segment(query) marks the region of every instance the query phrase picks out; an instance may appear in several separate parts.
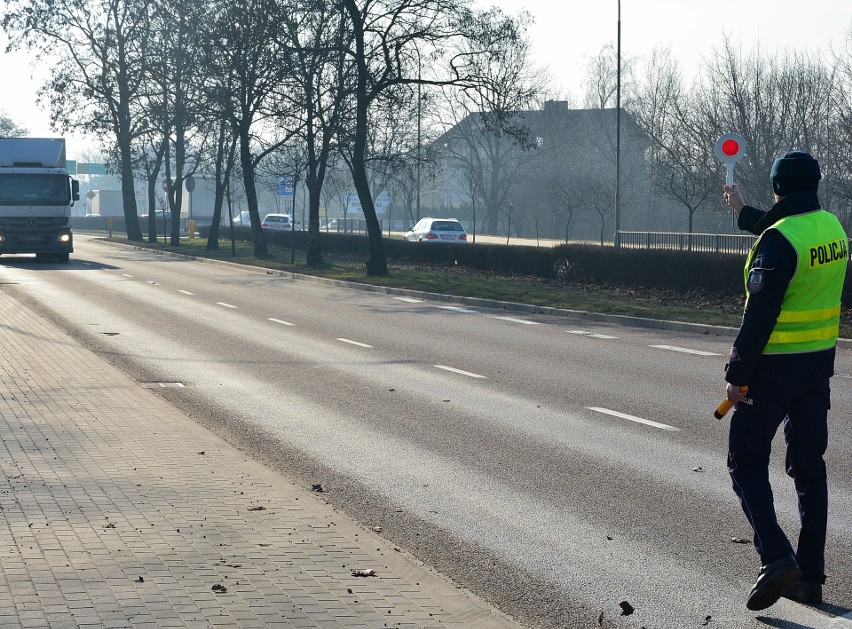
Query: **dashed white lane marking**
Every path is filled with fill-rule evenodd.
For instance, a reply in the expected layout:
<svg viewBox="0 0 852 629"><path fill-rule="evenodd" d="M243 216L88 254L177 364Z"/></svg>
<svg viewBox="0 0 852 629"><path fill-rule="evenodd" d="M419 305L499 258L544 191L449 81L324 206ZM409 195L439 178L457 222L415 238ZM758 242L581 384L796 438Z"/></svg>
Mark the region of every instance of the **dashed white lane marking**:
<svg viewBox="0 0 852 629"><path fill-rule="evenodd" d="M447 366L441 365L435 365L436 368L478 379L486 379L486 376L473 373Z"/></svg>
<svg viewBox="0 0 852 629"><path fill-rule="evenodd" d="M352 340L344 338L336 338L338 341L366 348L372 348L373 346L371 345Z"/></svg>
<svg viewBox="0 0 852 629"><path fill-rule="evenodd" d="M598 407L586 407L590 410L628 420L634 422L669 431L680 431L680 429L669 425L656 422L642 418L622 413L609 409Z"/></svg>
<svg viewBox="0 0 852 629"><path fill-rule="evenodd" d="M540 322L521 319L505 316L494 316L493 318L506 321L522 324L531 325L539 325Z"/></svg>
<svg viewBox="0 0 852 629"><path fill-rule="evenodd" d="M294 326L295 324L293 323L278 319L274 318L268 318L269 321L283 325L288 326Z"/></svg>
<svg viewBox="0 0 852 629"><path fill-rule="evenodd" d="M406 297L393 297L393 300L394 299L408 303L422 303L422 300Z"/></svg>
<svg viewBox="0 0 852 629"><path fill-rule="evenodd" d="M439 308L456 312L462 313L473 314L477 314L479 311L459 307L453 306L437 306Z"/></svg>
<svg viewBox="0 0 852 629"><path fill-rule="evenodd" d="M129 278L134 278L134 276L129 274L123 273L122 276Z"/></svg>
<svg viewBox="0 0 852 629"><path fill-rule="evenodd" d="M225 307L233 309L237 309L239 307L234 305L223 302L216 302L216 304Z"/></svg>
<svg viewBox="0 0 852 629"><path fill-rule="evenodd" d="M565 330L570 334L585 336L592 338L601 339L616 339L619 337L610 335L595 333L579 330Z"/></svg>
<svg viewBox="0 0 852 629"><path fill-rule="evenodd" d="M682 353L704 356L718 356L723 355L718 353L690 349L674 346L664 345L649 345L649 347Z"/></svg>
<svg viewBox="0 0 852 629"><path fill-rule="evenodd" d="M149 280L145 282L151 285L161 285L158 282Z"/></svg>
<svg viewBox="0 0 852 629"><path fill-rule="evenodd" d="M185 290L179 289L178 288L177 292L187 295L191 296L195 295L195 293Z"/></svg>

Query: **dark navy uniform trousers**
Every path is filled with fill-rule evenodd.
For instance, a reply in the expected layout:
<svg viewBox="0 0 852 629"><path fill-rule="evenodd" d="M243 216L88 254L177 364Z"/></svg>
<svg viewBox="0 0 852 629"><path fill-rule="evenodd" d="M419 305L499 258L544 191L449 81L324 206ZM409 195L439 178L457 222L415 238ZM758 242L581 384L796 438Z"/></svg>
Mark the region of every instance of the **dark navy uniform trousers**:
<svg viewBox="0 0 852 629"><path fill-rule="evenodd" d="M803 581L823 583L825 565L824 552L827 523L827 488L826 469L823 457L827 447L827 416L830 405L829 380L805 382L761 376L759 371L750 386L746 399L737 405L732 416L729 439L728 467L733 483L734 490L740 499L745 514L754 529L754 543L763 566L788 554L795 554L801 569ZM801 521L801 529L795 553L788 538L778 524L768 470L772 440L783 421L786 446L786 472L794 479Z"/></svg>

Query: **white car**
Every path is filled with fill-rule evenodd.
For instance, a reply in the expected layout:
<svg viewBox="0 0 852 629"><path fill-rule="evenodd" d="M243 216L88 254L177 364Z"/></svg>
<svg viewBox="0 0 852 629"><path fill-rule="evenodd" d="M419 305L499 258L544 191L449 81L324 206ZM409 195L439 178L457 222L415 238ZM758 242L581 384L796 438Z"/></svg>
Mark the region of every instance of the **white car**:
<svg viewBox="0 0 852 629"><path fill-rule="evenodd" d="M272 230L289 231L293 231L293 223L290 215L284 214L267 214L263 219L260 227Z"/></svg>
<svg viewBox="0 0 852 629"><path fill-rule="evenodd" d="M457 219L451 218L434 218L428 217L422 219L408 232L404 235L405 240L413 242L441 242L455 244L467 244L467 235L462 225Z"/></svg>

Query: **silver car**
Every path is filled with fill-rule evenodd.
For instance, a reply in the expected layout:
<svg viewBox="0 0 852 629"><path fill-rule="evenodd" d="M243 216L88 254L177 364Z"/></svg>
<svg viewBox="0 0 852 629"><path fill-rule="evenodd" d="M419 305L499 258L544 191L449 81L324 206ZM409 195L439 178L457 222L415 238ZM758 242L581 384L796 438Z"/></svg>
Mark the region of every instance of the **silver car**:
<svg viewBox="0 0 852 629"><path fill-rule="evenodd" d="M285 231L293 231L293 223L290 215L284 214L267 214L263 219L261 223L261 227L267 229Z"/></svg>
<svg viewBox="0 0 852 629"><path fill-rule="evenodd" d="M467 235L462 225L457 219L451 218L434 218L428 217L422 219L408 232L404 235L405 240L413 242L441 242L455 244L467 244Z"/></svg>

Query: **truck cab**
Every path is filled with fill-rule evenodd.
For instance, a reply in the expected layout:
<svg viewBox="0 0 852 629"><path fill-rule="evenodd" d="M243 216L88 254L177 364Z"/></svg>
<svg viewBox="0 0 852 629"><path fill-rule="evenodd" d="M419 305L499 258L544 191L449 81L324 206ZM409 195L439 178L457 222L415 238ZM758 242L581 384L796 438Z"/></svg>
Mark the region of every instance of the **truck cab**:
<svg viewBox="0 0 852 629"><path fill-rule="evenodd" d="M64 139L18 138L0 138L0 253L35 253L37 258L54 258L66 263L73 250L73 236L71 228L71 211L74 201L79 200L79 183L70 177L66 169L65 144Z"/></svg>

